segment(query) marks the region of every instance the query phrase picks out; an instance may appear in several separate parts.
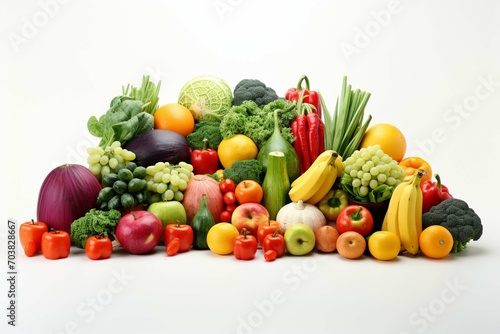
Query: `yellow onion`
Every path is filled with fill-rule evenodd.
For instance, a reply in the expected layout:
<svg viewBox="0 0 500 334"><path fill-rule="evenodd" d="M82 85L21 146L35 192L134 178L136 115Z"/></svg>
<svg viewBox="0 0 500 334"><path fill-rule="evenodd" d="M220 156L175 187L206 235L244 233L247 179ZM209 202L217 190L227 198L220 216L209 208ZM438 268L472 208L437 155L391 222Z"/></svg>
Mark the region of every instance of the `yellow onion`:
<svg viewBox="0 0 500 334"><path fill-rule="evenodd" d="M66 231L70 234L70 225L76 219L85 215L85 213L96 206L97 196L102 187L96 177L91 173L89 169L81 165L75 164L66 164L55 168L47 175L43 182L39 193L37 211L37 220L46 223L49 228Z"/></svg>

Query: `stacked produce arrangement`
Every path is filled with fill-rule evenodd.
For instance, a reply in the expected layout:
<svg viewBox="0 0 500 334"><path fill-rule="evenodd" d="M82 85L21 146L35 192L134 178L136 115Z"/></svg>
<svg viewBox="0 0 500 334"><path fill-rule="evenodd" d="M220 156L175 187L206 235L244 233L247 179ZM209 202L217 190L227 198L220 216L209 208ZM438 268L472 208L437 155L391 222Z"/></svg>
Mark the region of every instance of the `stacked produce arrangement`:
<svg viewBox="0 0 500 334"><path fill-rule="evenodd" d="M152 254L160 249L169 257L197 249L240 260L262 259L269 262L284 256L300 256L316 252L337 254L346 259L369 257L381 261L393 260L400 256L440 259L465 250L469 242L479 240L483 231L481 219L467 203L441 183L441 178L422 157L406 156L406 138L394 124L373 123L372 116L364 113L371 94L351 86L344 77L337 101L326 101L317 90L311 90L308 77L304 76L281 97L274 89L257 79L242 79L233 89L221 78L210 74L189 79L180 90L178 101L162 104L159 100L161 82L154 83L145 75L140 86L125 85L119 96L112 98L108 110L88 119L87 130L100 141L97 146L88 148L87 165L66 164L49 171L40 188L36 218L20 225L20 240L26 256L41 254L48 259L60 259L70 257L72 248L82 248L90 260L109 259L118 248L132 254Z"/></svg>

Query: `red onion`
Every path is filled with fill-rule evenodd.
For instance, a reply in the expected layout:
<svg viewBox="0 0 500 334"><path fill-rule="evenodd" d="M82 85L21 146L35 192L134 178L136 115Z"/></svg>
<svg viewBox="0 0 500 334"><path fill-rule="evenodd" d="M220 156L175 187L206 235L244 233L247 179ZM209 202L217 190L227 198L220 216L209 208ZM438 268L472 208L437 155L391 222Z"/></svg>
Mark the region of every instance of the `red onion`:
<svg viewBox="0 0 500 334"><path fill-rule="evenodd" d="M188 223L190 223L192 219L197 212L200 204L200 199L203 194L207 194L207 200L209 209L216 223L220 222L220 213L225 209L223 195L219 187L219 183L212 178L208 176L200 174L196 175L192 176L188 183L187 189L185 191L182 203L186 211L187 219Z"/></svg>
<svg viewBox="0 0 500 334"><path fill-rule="evenodd" d="M89 169L81 165L75 164L66 164L55 168L48 174L43 182L39 193L37 211L37 220L46 223L49 228L66 231L70 234L70 225L76 219L84 216L86 212L95 207L98 194L102 187L96 177L91 173Z"/></svg>

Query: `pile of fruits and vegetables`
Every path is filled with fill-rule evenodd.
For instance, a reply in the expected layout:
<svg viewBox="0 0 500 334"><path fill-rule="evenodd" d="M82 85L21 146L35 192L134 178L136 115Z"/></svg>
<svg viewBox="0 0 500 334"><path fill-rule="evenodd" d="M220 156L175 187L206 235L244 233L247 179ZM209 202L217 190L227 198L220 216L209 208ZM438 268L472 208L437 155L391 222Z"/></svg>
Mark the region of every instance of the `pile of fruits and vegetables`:
<svg viewBox="0 0 500 334"><path fill-rule="evenodd" d="M178 100L162 104L159 100L161 82L153 83L146 75L139 86L125 85L118 96L112 98L108 109L88 119L87 130L101 141L88 149L87 165L67 164L55 168L46 175L39 192L36 218L20 225L20 241L27 257L41 253L46 259L60 259L69 257L73 248L83 249L90 260L109 259L118 248L132 254L152 254L160 249L169 257L195 249L243 260L260 259L272 261L284 256L301 256L312 252L337 253L348 259L370 257L382 261L393 260L399 256L441 258L465 251L469 243L480 239L483 229L480 217L461 197L451 193L428 162L418 156L406 156L406 138L394 124L373 123L372 116L365 113L371 93L351 87L345 76L336 101L326 101L318 90L312 90L307 76L301 77L296 85L281 94L260 80L244 78L232 89L223 78L211 74L191 78L180 90Z"/></svg>

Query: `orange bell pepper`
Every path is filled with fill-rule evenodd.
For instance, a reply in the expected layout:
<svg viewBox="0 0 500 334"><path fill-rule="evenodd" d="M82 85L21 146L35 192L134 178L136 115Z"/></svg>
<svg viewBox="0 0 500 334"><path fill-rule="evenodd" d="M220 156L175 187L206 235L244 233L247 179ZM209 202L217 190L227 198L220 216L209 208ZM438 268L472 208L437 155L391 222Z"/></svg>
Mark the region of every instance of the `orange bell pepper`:
<svg viewBox="0 0 500 334"><path fill-rule="evenodd" d="M421 179L421 185L424 181L432 179L432 169L430 165L427 161L422 158L418 157L407 157L400 161L399 164L405 172L407 176L411 176L415 174L419 170L423 170L425 172Z"/></svg>
<svg viewBox="0 0 500 334"><path fill-rule="evenodd" d="M43 234L48 231L47 225L43 222L36 222L32 219L30 222L26 222L20 225L19 231L20 235L19 236L21 244L25 252L25 255L29 257L33 256L41 250L41 242Z"/></svg>

